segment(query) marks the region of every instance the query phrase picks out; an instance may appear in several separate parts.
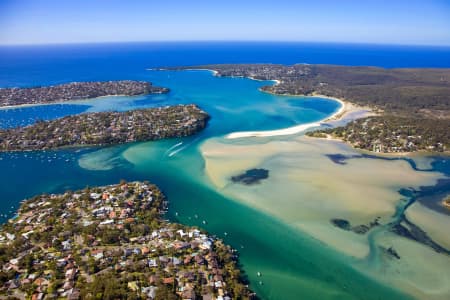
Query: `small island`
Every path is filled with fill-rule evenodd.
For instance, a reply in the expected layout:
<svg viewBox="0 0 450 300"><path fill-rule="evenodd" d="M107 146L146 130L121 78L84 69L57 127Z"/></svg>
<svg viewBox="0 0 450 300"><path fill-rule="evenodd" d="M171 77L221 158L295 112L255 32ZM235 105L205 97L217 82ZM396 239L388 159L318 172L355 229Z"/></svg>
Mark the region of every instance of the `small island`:
<svg viewBox="0 0 450 300"><path fill-rule="evenodd" d="M0 129L0 151L18 151L52 149L65 147L111 145L122 143L147 141L168 138L189 136L205 128L210 116L195 105L191 104L120 112L109 112L87 113L62 118L49 121L41 121L29 126L7 129Z"/></svg>
<svg viewBox="0 0 450 300"><path fill-rule="evenodd" d="M45 87L17 88L0 88L0 107L8 106L44 104L93 98L105 96L131 96L147 94L155 94L168 93L169 89L161 87L154 87L151 83L143 81L123 80L119 81L91 82L75 82Z"/></svg>
<svg viewBox="0 0 450 300"><path fill-rule="evenodd" d="M225 299L248 299L254 296L243 283L237 264L236 252L219 240L196 228L168 222L162 217L167 208L166 198L156 186L147 182L123 182L119 184L88 188L78 191L68 191L63 194L39 195L23 202L16 217L0 228L0 298L21 299L196 299L215 299L220 296Z"/></svg>
<svg viewBox="0 0 450 300"><path fill-rule="evenodd" d="M323 131L307 133L315 137L334 137L347 141L356 147L376 152L391 153L401 153L418 151L441 152L450 152L450 137L448 133L450 126L450 68L405 68L387 69L376 67L325 65L297 64L290 66L271 64L221 64L172 68L173 69L206 69L213 70L216 76L239 77L245 77L257 80L275 81L275 84L263 86L261 90L266 92L282 95L324 96L342 100L343 104L348 103L362 107L368 107L379 115L375 117L366 117L355 121L343 127L334 128Z"/></svg>

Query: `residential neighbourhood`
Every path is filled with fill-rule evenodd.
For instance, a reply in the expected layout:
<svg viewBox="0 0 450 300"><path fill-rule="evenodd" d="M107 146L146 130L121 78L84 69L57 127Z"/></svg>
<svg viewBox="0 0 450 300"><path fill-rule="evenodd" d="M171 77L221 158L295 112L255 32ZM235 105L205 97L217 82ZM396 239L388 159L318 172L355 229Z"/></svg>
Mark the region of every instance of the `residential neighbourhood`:
<svg viewBox="0 0 450 300"><path fill-rule="evenodd" d="M448 126L426 119L420 120L389 116L383 117L372 117L354 120L343 127L339 127L311 132L307 134L314 137L329 137L338 138L348 142L354 147L379 153L402 153L419 151L438 152L444 152L450 150L450 140L448 134Z"/></svg>
<svg viewBox="0 0 450 300"><path fill-rule="evenodd" d="M6 129L0 129L0 151L10 151L33 150L51 149L63 147L68 147L96 145L108 145L131 142L155 140L165 138L189 136L196 133L206 127L209 115L194 104L135 110L123 112L108 112L88 113L60 118L50 121L41 121L29 126Z"/></svg>
<svg viewBox="0 0 450 300"><path fill-rule="evenodd" d="M57 195L40 195L23 202L16 217L3 225L0 234L0 299L149 299L247 299L254 296L243 283L237 264L237 253L219 240L196 228L165 221L162 216L167 209L167 200L156 186L147 182L121 182L120 184L86 189Z"/></svg>
<svg viewBox="0 0 450 300"><path fill-rule="evenodd" d="M152 86L151 83L143 81L123 80L119 81L91 82L73 82L59 85L44 87L18 88L0 88L0 106L11 106L29 104L39 104L61 102L73 100L87 99L104 96L111 96L124 95L129 96L145 94L159 94L169 92L169 89L165 88Z"/></svg>

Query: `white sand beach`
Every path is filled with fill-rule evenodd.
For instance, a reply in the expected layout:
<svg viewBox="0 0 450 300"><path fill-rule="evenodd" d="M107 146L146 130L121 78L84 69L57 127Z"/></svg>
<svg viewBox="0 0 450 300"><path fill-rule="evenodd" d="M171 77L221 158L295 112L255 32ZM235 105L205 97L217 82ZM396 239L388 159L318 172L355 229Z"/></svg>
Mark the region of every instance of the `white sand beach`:
<svg viewBox="0 0 450 300"><path fill-rule="evenodd" d="M257 131L237 132L231 133L226 136L227 139L232 139L252 137L265 137L276 136L291 135L299 133L307 130L308 129L321 126L321 123L317 122L313 122L315 123L311 123L303 124L283 129L266 131Z"/></svg>
<svg viewBox="0 0 450 300"><path fill-rule="evenodd" d="M312 97L322 98L326 98L331 99L340 103L340 108L330 116L322 120L315 122L304 124L297 125L283 129L263 131L256 131L234 132L229 134L224 138L231 139L254 137L268 137L279 136L292 135L300 133L312 128L319 127L325 123L331 125L333 121L339 121L355 113L359 113L358 117L361 117L374 114L370 109L370 108L358 106L340 99L320 95L316 95Z"/></svg>

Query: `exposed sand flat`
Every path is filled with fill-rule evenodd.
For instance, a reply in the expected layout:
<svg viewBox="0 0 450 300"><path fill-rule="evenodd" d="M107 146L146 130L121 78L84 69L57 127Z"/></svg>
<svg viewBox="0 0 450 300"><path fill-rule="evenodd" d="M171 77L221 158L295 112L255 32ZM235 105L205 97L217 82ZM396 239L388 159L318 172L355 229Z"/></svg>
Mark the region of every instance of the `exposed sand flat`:
<svg viewBox="0 0 450 300"><path fill-rule="evenodd" d="M369 254L369 247L367 241L367 237L363 235L357 235L352 232L342 230L336 227L331 227L328 222L321 223L319 222L301 222L293 225L300 227L302 231L312 236L321 241L324 241L325 244L337 250L342 253L346 253L348 255L362 259Z"/></svg>
<svg viewBox="0 0 450 300"><path fill-rule="evenodd" d="M365 224L379 216L385 221L389 220L395 211L395 206L401 197L397 192L401 187L418 186L435 183L440 174L414 171L407 162L378 160L364 158L348 160L345 165L335 163L324 155L338 153L350 155L355 154L351 148L340 142L299 137L292 141L272 141L265 143L242 144L223 143L217 139L207 141L201 149L205 159L207 174L215 186L237 199L252 206L257 207L290 223L302 227L302 222L318 221L327 223L328 228L335 229L328 221L332 218L346 218L355 225ZM255 167L269 169L269 178L259 185L247 186L231 183L229 178L246 170Z"/></svg>
<svg viewBox="0 0 450 300"><path fill-rule="evenodd" d="M412 155L408 156L409 158L413 159L416 164L416 167L419 169L424 170L431 169L432 167L432 162L435 160L431 157L427 156L422 153L413 153Z"/></svg>
<svg viewBox="0 0 450 300"><path fill-rule="evenodd" d="M210 139L200 147L205 160L205 170L212 183L226 195L244 204L265 212L321 241L327 246L347 255L354 257L363 263L370 250L368 233L362 235L340 229L330 223L331 218L341 218L350 221L353 226L367 224L379 216L382 224L389 222L395 213L396 206L402 197L398 192L399 188L432 185L444 175L436 172L416 172L406 161L400 160L393 161L364 158L349 159L340 164L332 161L326 154L359 155L351 147L339 141L301 137L296 137L287 141L253 138L233 140L227 139ZM422 299L443 299L450 294L447 287L450 265L445 276L433 280L423 279L422 273L427 274L434 269L444 272L443 265L450 262L448 256L436 253L431 249L393 234L386 246L394 246L401 256L400 264L392 257L386 264L366 266L360 270L368 273L382 281L387 281L382 277L388 274L397 287ZM445 231L448 227L448 217L444 223L422 211L424 222L416 212L414 206L409 218L438 241L446 238ZM248 186L231 182L230 177L252 168L263 168L269 170L269 178L260 183ZM425 254L434 258L415 264L410 263ZM407 274L404 278L393 280L398 276L398 272Z"/></svg>
<svg viewBox="0 0 450 300"><path fill-rule="evenodd" d="M406 213L406 217L422 229L436 242L445 248L450 249L450 217L441 213L432 210L428 208L417 202L416 202L407 209ZM449 271L450 274L450 268Z"/></svg>

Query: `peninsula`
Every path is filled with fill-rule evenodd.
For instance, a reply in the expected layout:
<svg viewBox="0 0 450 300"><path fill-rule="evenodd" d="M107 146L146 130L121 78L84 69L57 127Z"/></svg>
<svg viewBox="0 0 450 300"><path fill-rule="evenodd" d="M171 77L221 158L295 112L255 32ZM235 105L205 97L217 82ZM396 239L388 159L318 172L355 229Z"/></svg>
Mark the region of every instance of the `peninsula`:
<svg viewBox="0 0 450 300"><path fill-rule="evenodd" d="M216 76L246 77L258 80L266 80L277 81L274 85L262 86L262 91L283 95L297 95L324 96L339 99L360 106L367 106L378 113L378 117L367 117L351 122L343 127L333 128L322 131L309 133L309 135L319 137L333 137L345 140L357 147L372 151L388 153L427 151L444 152L450 150L450 136L447 131L450 126L450 69L410 68L386 69L375 67L366 67L298 64L290 66L271 64L224 64L183 67L174 69L206 69L213 70Z"/></svg>
<svg viewBox="0 0 450 300"><path fill-rule="evenodd" d="M0 228L0 298L17 299L195 299L202 297L206 299L248 299L254 296L244 284L237 263L237 253L221 241L196 228L165 221L162 217L167 208L167 202L161 191L154 185L147 182L123 182L119 184L92 188L56 195L39 195L23 202L16 217Z"/></svg>
<svg viewBox="0 0 450 300"><path fill-rule="evenodd" d="M93 82L77 82L45 87L17 88L0 88L0 107L35 104L43 104L93 98L105 96L120 96L118 95L130 96L146 94L158 94L170 92L169 89L161 87L154 87L151 83L143 81L123 80L119 81Z"/></svg>
<svg viewBox="0 0 450 300"><path fill-rule="evenodd" d="M29 126L7 129L0 129L0 151L15 151L32 150L53 149L63 147L110 145L114 144L155 140L166 138L189 136L205 128L210 116L195 105L191 104L120 112L109 112L87 113L65 117L49 121L41 121Z"/></svg>

